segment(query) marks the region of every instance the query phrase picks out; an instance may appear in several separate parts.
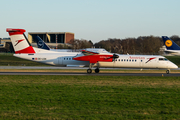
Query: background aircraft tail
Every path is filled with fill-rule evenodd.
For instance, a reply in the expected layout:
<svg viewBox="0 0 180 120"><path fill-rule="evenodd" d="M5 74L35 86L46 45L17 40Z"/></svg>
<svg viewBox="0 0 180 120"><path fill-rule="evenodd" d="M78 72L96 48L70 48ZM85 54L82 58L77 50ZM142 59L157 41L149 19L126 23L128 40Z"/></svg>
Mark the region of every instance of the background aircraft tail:
<svg viewBox="0 0 180 120"><path fill-rule="evenodd" d="M172 40L166 36L162 36L162 37L164 44L165 45L167 50L180 50L180 47Z"/></svg>
<svg viewBox="0 0 180 120"><path fill-rule="evenodd" d="M50 50L49 46L47 45L46 44L39 36L36 36L34 37L37 43L38 48L45 49L46 50Z"/></svg>
<svg viewBox="0 0 180 120"><path fill-rule="evenodd" d="M14 48L16 54L21 53L35 53L35 51L32 46L31 46L29 42L24 34L25 30L23 29L15 29L7 28L6 31L8 32L12 42L12 44Z"/></svg>

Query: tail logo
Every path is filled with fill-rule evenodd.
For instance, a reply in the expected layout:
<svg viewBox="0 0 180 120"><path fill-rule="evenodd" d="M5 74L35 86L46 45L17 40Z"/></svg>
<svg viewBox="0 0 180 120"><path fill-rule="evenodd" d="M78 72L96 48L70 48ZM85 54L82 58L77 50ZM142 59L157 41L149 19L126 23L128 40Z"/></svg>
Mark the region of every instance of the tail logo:
<svg viewBox="0 0 180 120"><path fill-rule="evenodd" d="M15 41L17 42L15 45L15 46L24 40L26 39L21 39L23 40L19 40Z"/></svg>
<svg viewBox="0 0 180 120"><path fill-rule="evenodd" d="M42 41L39 41L38 44L39 47L42 48L43 48L44 45Z"/></svg>
<svg viewBox="0 0 180 120"><path fill-rule="evenodd" d="M171 47L173 43L172 42L171 40L166 40L165 44L167 47Z"/></svg>

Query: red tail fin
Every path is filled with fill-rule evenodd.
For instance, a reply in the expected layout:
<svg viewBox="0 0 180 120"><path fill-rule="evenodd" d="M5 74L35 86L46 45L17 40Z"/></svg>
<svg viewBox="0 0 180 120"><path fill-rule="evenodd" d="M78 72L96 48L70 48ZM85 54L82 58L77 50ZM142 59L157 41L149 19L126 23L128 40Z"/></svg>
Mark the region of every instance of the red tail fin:
<svg viewBox="0 0 180 120"><path fill-rule="evenodd" d="M14 49L16 54L19 53L27 53L27 54L31 53L35 53L35 51L32 46L31 46L29 42L24 34L25 31L26 33L26 30L22 29L14 29L8 28L5 30L9 33Z"/></svg>

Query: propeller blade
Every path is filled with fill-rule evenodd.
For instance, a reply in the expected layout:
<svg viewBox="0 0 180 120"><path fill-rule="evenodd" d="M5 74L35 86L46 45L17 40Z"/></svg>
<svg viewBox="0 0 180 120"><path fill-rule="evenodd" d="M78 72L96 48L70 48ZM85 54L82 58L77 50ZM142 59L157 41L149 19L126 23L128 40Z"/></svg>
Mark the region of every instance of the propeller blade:
<svg viewBox="0 0 180 120"><path fill-rule="evenodd" d="M113 57L114 59L119 58L119 55L113 54Z"/></svg>

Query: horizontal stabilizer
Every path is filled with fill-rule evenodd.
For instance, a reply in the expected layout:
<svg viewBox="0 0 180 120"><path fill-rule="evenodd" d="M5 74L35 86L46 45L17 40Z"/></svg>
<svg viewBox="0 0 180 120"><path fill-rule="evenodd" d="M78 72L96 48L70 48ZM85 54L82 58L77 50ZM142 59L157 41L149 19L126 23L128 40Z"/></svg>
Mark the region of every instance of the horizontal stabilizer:
<svg viewBox="0 0 180 120"><path fill-rule="evenodd" d="M24 33L25 32L27 31L23 29L15 29L7 28L6 31L8 32L12 42L12 44L16 54L25 53L29 54L30 53L35 53L34 49L33 48L27 39Z"/></svg>
<svg viewBox="0 0 180 120"><path fill-rule="evenodd" d="M17 29L7 28L6 31L8 32L12 42L12 44L16 54L27 54L42 53L58 53L54 51L52 51L46 50L38 48L36 48L32 47L24 33L25 32L27 31L23 29Z"/></svg>

